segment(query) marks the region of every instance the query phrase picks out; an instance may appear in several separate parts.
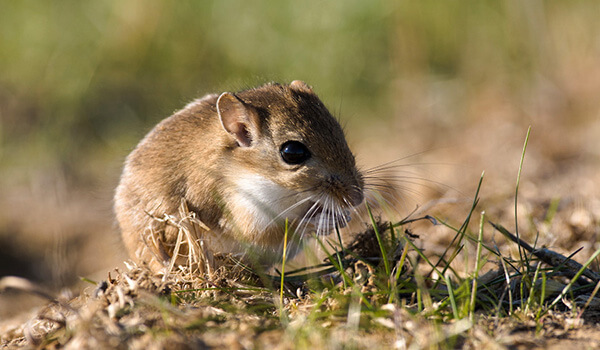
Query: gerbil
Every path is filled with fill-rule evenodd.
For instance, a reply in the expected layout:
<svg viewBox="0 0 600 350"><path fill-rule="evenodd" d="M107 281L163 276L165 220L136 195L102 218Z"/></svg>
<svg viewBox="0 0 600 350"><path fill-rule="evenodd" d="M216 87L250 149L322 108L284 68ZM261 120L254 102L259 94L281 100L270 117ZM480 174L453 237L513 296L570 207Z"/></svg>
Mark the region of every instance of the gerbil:
<svg viewBox="0 0 600 350"><path fill-rule="evenodd" d="M288 219L291 245L297 245L306 232L329 234L335 226L344 227L347 223L351 209L363 201L364 178L357 168L341 127L310 87L301 81L295 81L288 85L270 84L237 93L226 92L219 95L208 95L189 104L183 109L162 121L150 131L127 158L115 197L115 211L125 244L130 256L139 262L144 261L157 269L167 264L149 246L142 236L150 227L169 256L173 255L178 229L156 219L167 214L177 218L182 202L210 229L203 239L206 247L215 253L232 253L269 265L281 259L284 236L284 221Z"/></svg>

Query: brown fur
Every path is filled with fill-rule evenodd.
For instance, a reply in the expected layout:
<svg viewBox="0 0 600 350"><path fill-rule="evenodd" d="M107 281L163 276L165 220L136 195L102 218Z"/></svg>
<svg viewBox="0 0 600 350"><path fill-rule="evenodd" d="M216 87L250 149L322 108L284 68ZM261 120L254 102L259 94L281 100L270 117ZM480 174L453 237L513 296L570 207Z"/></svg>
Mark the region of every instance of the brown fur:
<svg viewBox="0 0 600 350"><path fill-rule="evenodd" d="M243 252L247 243L261 251L278 253L283 239L283 231L280 225L272 225L265 233L252 230L254 218L247 213L241 213L230 203L237 190L233 184L240 172L257 174L293 192L322 191L333 197L342 205L344 200L356 205L362 201L363 180L355 165L354 157L348 147L342 129L312 90L304 83L296 81L289 85L271 84L233 94L209 95L190 104L170 117L162 121L143 139L127 159L115 197L115 210L126 247L131 257L140 261L152 262L154 268L162 267L166 261L157 261L155 254L142 239L142 235L151 227L165 246L171 249L177 237L177 230L153 219L168 214L177 217L182 201L216 235L230 242L244 242L228 251L235 253ZM280 155L280 145L289 140L302 141L313 155L305 164L291 165L284 162ZM247 147L242 146L247 135L251 142ZM167 248L167 255L174 253ZM234 129L241 126L244 130Z"/></svg>

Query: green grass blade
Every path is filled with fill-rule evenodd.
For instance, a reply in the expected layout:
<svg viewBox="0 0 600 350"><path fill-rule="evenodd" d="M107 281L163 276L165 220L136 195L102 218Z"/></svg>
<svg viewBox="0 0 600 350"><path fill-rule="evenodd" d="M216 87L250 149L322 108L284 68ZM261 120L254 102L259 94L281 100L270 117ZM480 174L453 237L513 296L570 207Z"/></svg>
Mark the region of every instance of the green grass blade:
<svg viewBox="0 0 600 350"><path fill-rule="evenodd" d="M390 296L388 300L388 304L393 302L395 297L398 292L398 281L402 272L402 268L404 265L409 249L408 250L409 245L408 244L404 244L404 248L402 253L400 259L396 265L395 269L396 269L392 282L392 292L391 290Z"/></svg>
<svg viewBox="0 0 600 350"><path fill-rule="evenodd" d="M282 259L281 275L280 286L280 306L283 311L283 297L284 289L285 269L285 265L287 257L287 249L288 229L289 227L288 218L285 219L284 238L283 254Z"/></svg>
<svg viewBox="0 0 600 350"><path fill-rule="evenodd" d="M391 275L390 270L389 263L386 250L380 234L376 223L369 205L367 202L366 206L369 217L373 226L374 231L377 239L382 256L383 261L386 274L388 277Z"/></svg>
<svg viewBox="0 0 600 350"><path fill-rule="evenodd" d="M556 297L545 312L549 311L553 307L566 295L573 285L579 278L584 272L587 268L600 254L600 249L595 251L595 252L578 271L568 284L564 287L560 294Z"/></svg>
<svg viewBox="0 0 600 350"><path fill-rule="evenodd" d="M459 315L455 298L452 285L450 279L447 275L444 275L444 280L448 289L448 297L450 301L453 315L454 319L457 320L459 319Z"/></svg>
<svg viewBox="0 0 600 350"><path fill-rule="evenodd" d="M476 255L476 263L473 280L472 287L470 304L469 313L472 324L474 321L474 315L477 293L477 285L479 276L479 272L482 266L481 261L483 233L483 228L485 220L485 211L481 213L478 240Z"/></svg>
<svg viewBox="0 0 600 350"><path fill-rule="evenodd" d="M515 190L514 210L515 220L515 234L517 238L520 238L519 233L518 226L519 228L518 221L518 197L520 182L524 161L526 151L531 131L531 126L529 126L523 148L520 161L517 178ZM529 266L528 259L525 258L526 254L524 254L521 247L519 247L520 260L526 262L525 266Z"/></svg>
<svg viewBox="0 0 600 350"><path fill-rule="evenodd" d="M541 265L543 264L539 263L538 263L535 271L533 279L530 282L530 286L528 298L525 307L525 312L526 314L529 310L533 302L533 298L535 286L535 284L538 278L540 271Z"/></svg>
<svg viewBox="0 0 600 350"><path fill-rule="evenodd" d="M473 213L479 201L479 194L482 184L483 179L486 172L482 172L478 184L471 208L467 217L459 229L451 242L445 249L438 261L435 265L437 267L445 258L445 256L451 247L455 247L454 256L456 256L456 248L463 239L471 219ZM459 243L455 245L455 243L458 238ZM444 267L444 272L446 269Z"/></svg>

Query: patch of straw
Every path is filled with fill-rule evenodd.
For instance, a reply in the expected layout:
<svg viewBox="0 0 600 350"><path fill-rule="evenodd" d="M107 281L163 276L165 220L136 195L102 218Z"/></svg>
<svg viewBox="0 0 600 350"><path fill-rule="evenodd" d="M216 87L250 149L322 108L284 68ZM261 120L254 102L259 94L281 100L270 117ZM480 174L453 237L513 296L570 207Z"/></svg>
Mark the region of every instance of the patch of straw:
<svg viewBox="0 0 600 350"><path fill-rule="evenodd" d="M211 233L210 228L197 218L196 213L190 211L185 201L182 200L179 210L178 216L164 214L163 218L149 214L153 220L147 229L144 239L146 246L150 249L156 260L160 262L165 268L164 278L174 272L176 268L183 268L190 273L197 273L211 277L216 267L214 253L207 247L207 240ZM177 238L172 249L166 249L165 244L161 241L160 237L153 224L157 222L177 229Z"/></svg>

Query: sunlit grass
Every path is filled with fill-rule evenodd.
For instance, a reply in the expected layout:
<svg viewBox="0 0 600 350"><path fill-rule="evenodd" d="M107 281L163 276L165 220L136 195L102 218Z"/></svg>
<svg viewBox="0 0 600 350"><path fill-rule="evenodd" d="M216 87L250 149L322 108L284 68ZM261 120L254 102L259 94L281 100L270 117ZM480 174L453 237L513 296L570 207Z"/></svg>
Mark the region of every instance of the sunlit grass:
<svg viewBox="0 0 600 350"><path fill-rule="evenodd" d="M457 229L450 223L429 217L409 218L394 223L382 222L369 211L370 229L358 235L353 242L343 245L340 239L326 240L315 236L320 248L327 254L323 263L293 270L286 269L286 257L274 276L261 269L253 272L239 262L221 267L210 274L193 273L191 265L170 269L164 277L154 275L144 268L132 266L127 271L100 283L84 279L95 286L95 291L72 304L61 301L40 314L53 325L29 341L38 345L67 344L77 338L83 344L107 344L133 341L166 344L174 342L204 341L223 347L226 340L219 334L233 334L233 338L256 347L267 346L269 333L276 332L280 346L304 349L339 347L367 348L376 341L378 348L429 348L450 349L484 343L496 346L495 335L506 331L497 322L513 327L532 321L538 331L545 329L549 317L561 327L569 327L587 311L599 309L597 294L600 284L600 276L589 269L600 253L598 249L583 265L545 248L537 248L516 237L500 224L490 222L479 205L485 179L482 174L466 217L448 221L463 222ZM420 248L419 232L410 226L418 221L433 225L442 225L456 234L445 251L436 257ZM484 231L496 230L517 244L522 251L515 257L502 255L494 245L484 240ZM34 285L13 278L0 280L0 289L18 289L52 299L51 295L40 293ZM478 224L468 225L477 210L481 211ZM453 265L462 259L469 262L461 271ZM524 147L519 168L518 187L526 151ZM40 323L27 326L39 332ZM92 311L99 300L103 306ZM83 318L83 312L92 312ZM67 313L73 317L58 316Z"/></svg>

